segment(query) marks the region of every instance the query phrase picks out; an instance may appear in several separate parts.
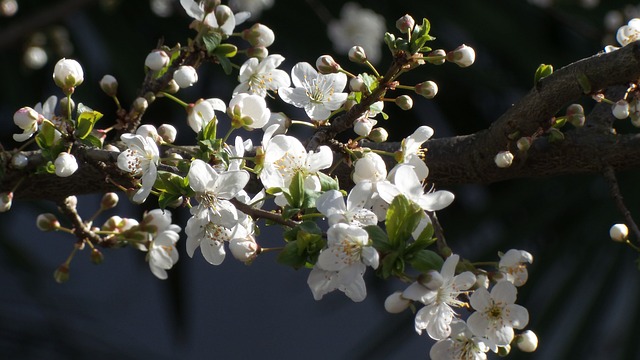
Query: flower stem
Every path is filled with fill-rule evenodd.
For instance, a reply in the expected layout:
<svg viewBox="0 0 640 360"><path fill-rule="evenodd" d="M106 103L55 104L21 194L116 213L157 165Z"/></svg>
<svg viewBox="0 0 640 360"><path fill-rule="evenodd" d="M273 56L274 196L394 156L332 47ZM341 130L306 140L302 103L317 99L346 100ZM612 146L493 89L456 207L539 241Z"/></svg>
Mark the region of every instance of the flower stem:
<svg viewBox="0 0 640 360"><path fill-rule="evenodd" d="M168 98L174 101L182 106L186 108L187 106L188 108L189 104L166 92L161 91L160 94L164 95L163 96Z"/></svg>

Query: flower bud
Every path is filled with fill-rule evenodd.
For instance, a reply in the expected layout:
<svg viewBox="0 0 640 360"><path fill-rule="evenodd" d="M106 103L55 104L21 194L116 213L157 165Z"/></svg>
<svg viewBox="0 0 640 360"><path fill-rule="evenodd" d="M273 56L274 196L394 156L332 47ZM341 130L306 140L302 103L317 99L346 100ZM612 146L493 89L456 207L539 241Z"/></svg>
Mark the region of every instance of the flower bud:
<svg viewBox="0 0 640 360"><path fill-rule="evenodd" d="M57 230L60 226L59 222L55 215L50 213L44 213L37 216L36 224L38 229L45 232Z"/></svg>
<svg viewBox="0 0 640 360"><path fill-rule="evenodd" d="M63 58L57 62L54 69L53 78L56 85L63 89L65 92L79 85L83 82L84 78L83 70L80 64L76 61L71 59L67 59Z"/></svg>
<svg viewBox="0 0 640 360"><path fill-rule="evenodd" d="M173 126L169 124L162 124L157 130L159 135L165 143L167 143L171 144L175 141L177 134L177 129Z"/></svg>
<svg viewBox="0 0 640 360"><path fill-rule="evenodd" d="M537 336L532 330L527 330L516 337L516 343L519 349L524 352L534 352L537 348L538 344L538 340Z"/></svg>
<svg viewBox="0 0 640 360"><path fill-rule="evenodd" d="M625 119L629 117L629 103L625 100L618 100L612 107L612 112L615 118L620 119Z"/></svg>
<svg viewBox="0 0 640 360"><path fill-rule="evenodd" d="M614 224L610 229L609 233L612 240L618 242L624 242L627 240L629 231L627 226L624 224Z"/></svg>
<svg viewBox="0 0 640 360"><path fill-rule="evenodd" d="M75 173L78 168L78 164L75 157L71 154L66 152L61 152L56 159L54 163L55 167L55 172L57 176L62 177L66 177L70 176Z"/></svg>
<svg viewBox="0 0 640 360"><path fill-rule="evenodd" d="M341 66L334 60L332 56L328 55L321 55L316 61L316 67L321 74L327 74L338 73L341 68Z"/></svg>
<svg viewBox="0 0 640 360"><path fill-rule="evenodd" d="M77 197L74 195L72 195L65 198L65 204L74 209L76 209L78 201Z"/></svg>
<svg viewBox="0 0 640 360"><path fill-rule="evenodd" d="M355 63L364 63L367 61L367 57L365 52L363 48L360 46L354 46L349 49L348 56L349 60Z"/></svg>
<svg viewBox="0 0 640 360"><path fill-rule="evenodd" d="M148 100L143 97L138 97L134 100L133 105L133 107L137 112L142 113L148 108Z"/></svg>
<svg viewBox="0 0 640 360"><path fill-rule="evenodd" d="M37 112L33 109L29 107L23 107L14 113L13 120L16 125L22 129L26 129L32 127L36 125L42 123L43 117Z"/></svg>
<svg viewBox="0 0 640 360"><path fill-rule="evenodd" d="M436 290L440 288L443 284L444 280L442 276L437 270L431 270L424 274L420 276L419 281L422 285L431 290Z"/></svg>
<svg viewBox="0 0 640 360"><path fill-rule="evenodd" d="M366 117L366 116L355 120L355 121L353 125L354 132L358 135L360 136L367 137L370 133L374 125L375 126L377 122L377 121Z"/></svg>
<svg viewBox="0 0 640 360"><path fill-rule="evenodd" d="M169 55L165 51L161 50L154 50L148 54L145 60L145 66L149 68L150 70L154 71L158 71L169 65L170 59Z"/></svg>
<svg viewBox="0 0 640 360"><path fill-rule="evenodd" d="M118 82L116 78L111 75L107 75L102 76L104 77L100 80L100 87L108 96L112 97L116 95L118 87Z"/></svg>
<svg viewBox="0 0 640 360"><path fill-rule="evenodd" d="M390 313L399 313L407 309L410 305L411 301L407 299L402 296L402 292L396 291L390 295L385 299L384 306L386 311Z"/></svg>
<svg viewBox="0 0 640 360"><path fill-rule="evenodd" d="M494 159L495 164L500 168L505 168L510 167L512 163L514 158L513 154L509 151L502 151L497 154L496 155Z"/></svg>
<svg viewBox="0 0 640 360"><path fill-rule="evenodd" d="M415 20L410 15L406 14L405 15L399 18L396 22L396 28L402 33L406 34L411 33L415 25Z"/></svg>
<svg viewBox="0 0 640 360"><path fill-rule="evenodd" d="M178 86L181 88L186 88L191 86L198 81L198 76L196 70L191 66L181 66L173 73L173 78Z"/></svg>
<svg viewBox="0 0 640 360"><path fill-rule="evenodd" d="M219 26L219 27L223 27L226 22L230 20L230 19L235 17L234 16L233 11L228 6L224 5L215 6L214 13L216 21Z"/></svg>
<svg viewBox="0 0 640 360"><path fill-rule="evenodd" d="M274 32L268 27L260 23L256 23L248 29L244 30L241 35L244 40L248 41L251 46L254 47L261 46L266 48L273 44L275 37Z"/></svg>
<svg viewBox="0 0 640 360"><path fill-rule="evenodd" d="M351 79L350 78L349 84L350 90L356 92L363 92L367 90L363 79L359 77L355 77Z"/></svg>
<svg viewBox="0 0 640 360"><path fill-rule="evenodd" d="M2 192L4 193L0 193L0 212L5 212L9 210L10 210L11 206L12 206L13 192Z"/></svg>
<svg viewBox="0 0 640 360"><path fill-rule="evenodd" d="M176 81L173 79L171 79L168 83L164 90L166 92L170 94L174 94L177 93L180 88Z"/></svg>
<svg viewBox="0 0 640 360"><path fill-rule="evenodd" d="M477 275L476 276L476 287L478 288L483 287L486 289L488 289L490 282L489 278L485 273L481 273Z"/></svg>
<svg viewBox="0 0 640 360"><path fill-rule="evenodd" d="M531 138L527 137L522 137L518 139L516 143L517 148L521 151L524 152L528 151L532 143L532 142Z"/></svg>
<svg viewBox="0 0 640 360"><path fill-rule="evenodd" d="M497 352L498 356L503 357L508 356L511 350L511 346L508 344L504 346L499 346Z"/></svg>
<svg viewBox="0 0 640 360"><path fill-rule="evenodd" d="M67 282L69 278L69 268L67 264L66 263L61 265L55 270L54 274L54 278L56 282L61 284L62 283Z"/></svg>
<svg viewBox="0 0 640 360"><path fill-rule="evenodd" d="M401 95L395 99L395 104L403 110L409 110L411 109L413 105L413 101L411 97L407 95Z"/></svg>
<svg viewBox="0 0 640 360"><path fill-rule="evenodd" d="M148 124L144 124L146 125L142 125L136 130L136 134L144 137L148 137L152 139L154 142L158 143L160 139L161 139L155 126Z"/></svg>
<svg viewBox="0 0 640 360"><path fill-rule="evenodd" d="M432 81L427 81L420 83L415 86L415 92L420 95L428 99L431 99L435 97L438 91L438 87L436 83Z"/></svg>
<svg viewBox="0 0 640 360"><path fill-rule="evenodd" d="M258 245L252 237L247 237L249 238L243 239L235 238L229 241L229 248L234 257L238 260L246 263L253 261L257 257L257 253L259 249Z"/></svg>
<svg viewBox="0 0 640 360"><path fill-rule="evenodd" d="M24 169L28 164L29 160L27 156L22 153L17 153L12 156L11 160L11 164L13 168L18 169Z"/></svg>
<svg viewBox="0 0 640 360"><path fill-rule="evenodd" d="M90 258L92 263L97 265L101 264L104 260L104 256L102 252L98 249L97 248L93 248L91 251Z"/></svg>
<svg viewBox="0 0 640 360"><path fill-rule="evenodd" d="M467 67L473 64L475 60L475 53L474 49L470 47L463 44L457 48L447 54L446 60L454 63L461 67Z"/></svg>
<svg viewBox="0 0 640 360"><path fill-rule="evenodd" d="M113 208L118 204L119 198L117 194L113 192L109 192L109 193L104 194L101 201L101 210L105 210Z"/></svg>
<svg viewBox="0 0 640 360"><path fill-rule="evenodd" d="M426 59L426 61L434 65L440 65L445 63L447 54L445 50L443 49L437 49L430 52L425 59Z"/></svg>
<svg viewBox="0 0 640 360"><path fill-rule="evenodd" d="M249 57L254 57L260 60L262 60L268 56L269 52L267 48L263 46L259 46L255 47L251 47L246 50L246 55Z"/></svg>
<svg viewBox="0 0 640 360"><path fill-rule="evenodd" d="M214 9L221 4L221 1L219 0L205 0L203 3L203 8L205 13L207 14L213 12Z"/></svg>
<svg viewBox="0 0 640 360"><path fill-rule="evenodd" d="M388 133L384 128L378 127L373 129L372 130L368 137L371 140L377 143L379 143L387 141L388 137Z"/></svg>

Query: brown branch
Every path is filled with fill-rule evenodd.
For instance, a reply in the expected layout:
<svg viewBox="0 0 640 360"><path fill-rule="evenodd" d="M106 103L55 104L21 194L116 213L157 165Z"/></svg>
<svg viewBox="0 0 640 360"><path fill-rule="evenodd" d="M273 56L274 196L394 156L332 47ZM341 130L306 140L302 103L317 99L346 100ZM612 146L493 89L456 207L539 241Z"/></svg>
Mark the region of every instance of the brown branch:
<svg viewBox="0 0 640 360"><path fill-rule="evenodd" d="M74 201L72 197L68 197L59 202L59 209L69 220L73 225L72 231L78 239L80 243L87 241L97 245L104 245L105 241L98 235L91 230L82 220L76 209L75 199Z"/></svg>
<svg viewBox="0 0 640 360"><path fill-rule="evenodd" d="M250 216L255 219L259 219L260 218L272 221L279 224L292 228L296 227L299 224L294 221L282 218L281 214L268 211L253 207L248 204L243 203L235 199L230 199L231 203L240 211Z"/></svg>

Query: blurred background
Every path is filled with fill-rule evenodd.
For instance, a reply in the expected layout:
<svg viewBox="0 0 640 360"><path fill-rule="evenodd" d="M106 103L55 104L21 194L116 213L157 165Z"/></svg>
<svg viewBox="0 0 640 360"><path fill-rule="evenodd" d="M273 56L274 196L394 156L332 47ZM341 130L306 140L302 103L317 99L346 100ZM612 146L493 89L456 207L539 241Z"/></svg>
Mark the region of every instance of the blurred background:
<svg viewBox="0 0 640 360"><path fill-rule="evenodd" d="M34 225L37 214L56 211L54 203L21 200L0 217L0 357L6 359L208 359L280 358L285 359L394 359L427 358L431 340L415 333L410 311L395 316L384 312L383 299L404 284L381 281L367 273L368 298L362 303L354 303L337 291L316 302L306 284L308 270L295 270L276 264L274 254L263 255L248 267L230 257L218 268L206 263L199 252L190 260L184 250L184 234L178 246L181 258L164 282L151 275L142 253L132 249L104 250L105 262L98 266L91 264L88 250L78 254L72 263L69 282L60 285L53 281L53 272L69 256L75 240L68 235L39 232ZM314 62L319 55L332 54L350 72L365 71L350 62L327 34L341 16L350 16L351 23L375 29L378 23L395 32L395 20L406 13L431 20L432 47L450 50L464 43L476 49L476 64L463 70L452 64L424 67L401 79L409 85L429 79L439 83L439 95L431 101L416 97L412 111L401 112L388 103L385 111L392 117L383 125L396 141L423 124L435 128L435 138L468 134L485 128L531 88L534 72L540 63L552 64L556 69L598 52L607 44L615 44L615 29L640 13L638 3L621 1L551 0L365 1L353 2L306 0L237 1L231 5L238 9L252 5L254 19L274 29L277 41L268 49L287 58L281 68L287 70L300 61ZM528 328L536 332L541 342L538 351L528 355L513 349L513 359L640 359L636 330L639 323L637 253L609 240L608 228L621 220L600 174L543 179L519 179L486 186L470 184L447 188L456 194L456 203L438 214L453 250L472 260L497 260L497 252L513 248L527 250L535 256L528 283L519 290L518 302L528 308L531 320ZM18 131L11 118L16 110L62 94L51 79L54 64L62 57L77 59L85 69L85 80L73 98L105 114L98 126L109 126L116 107L99 89L98 82L106 73L119 79L119 100L127 105L134 99L144 76L144 56L161 40L170 47L195 34L188 27L190 21L177 0L126 1L109 0L0 0L0 66L3 83L0 87L0 138L5 149L17 146L10 135ZM200 97L218 97L228 101L236 80L211 63L201 68L198 85L179 93L189 103ZM183 110L169 101L155 101L143 119L155 125L170 122L179 128L177 144L186 144L190 135ZM637 171L620 174L620 185L631 213L640 215ZM157 207L152 198L143 208L129 206L124 198L111 215L140 218L143 210ZM79 197L79 212L88 218L99 205L100 195ZM281 246L281 234L268 230L257 240L264 246ZM367 52L381 51L377 65L382 71L389 62L383 43L373 43ZM173 212L174 223L184 226L190 214L185 209ZM296 115L296 109L272 101L273 109ZM618 123L619 131L633 131L623 122Z"/></svg>

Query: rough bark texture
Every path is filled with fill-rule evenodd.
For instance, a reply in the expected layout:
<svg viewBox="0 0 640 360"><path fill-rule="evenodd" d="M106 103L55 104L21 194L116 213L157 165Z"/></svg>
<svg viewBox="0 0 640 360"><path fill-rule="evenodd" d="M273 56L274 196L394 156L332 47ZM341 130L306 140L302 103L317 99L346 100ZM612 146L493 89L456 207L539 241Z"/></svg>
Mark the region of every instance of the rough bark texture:
<svg viewBox="0 0 640 360"><path fill-rule="evenodd" d="M512 134L527 137L551 127L551 119L570 103L584 96L586 91L606 90L619 95L620 89L640 78L640 43L636 42L614 52L606 54L600 54L576 62L556 71L542 80L522 99L499 118L487 129L474 134L429 140L424 146L428 149L426 160L430 170L429 180L439 186L455 184L476 183L485 184L515 178L552 176L575 173L600 172L607 166L615 170L622 170L640 166L640 134L615 134L610 127L613 122L609 104L600 104L588 115L586 127L566 131L564 141L550 143L543 137L536 139L527 154L518 154ZM80 165L80 170L69 178L61 178L48 174L33 174L33 170L43 162L42 158L38 151L25 153L30 159L28 169L18 170L10 167L10 159L15 152L7 151L0 153L0 192L11 191L21 179L26 178L15 192L15 199L47 199L59 201L67 195L105 192L118 190L107 178L125 187L132 187L132 179L127 175L120 172L115 164L117 153L75 146L74 151ZM496 167L492 158L500 151L509 149L517 155L512 167L504 169ZM334 130L344 128L343 120L353 122L352 117L346 116L334 121L331 127L321 127L319 133L333 137ZM376 145L380 149L395 151L400 145L396 143ZM338 168L340 178L348 179L348 168Z"/></svg>

